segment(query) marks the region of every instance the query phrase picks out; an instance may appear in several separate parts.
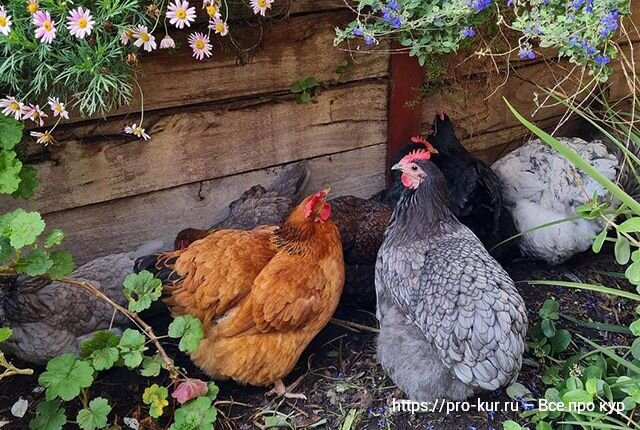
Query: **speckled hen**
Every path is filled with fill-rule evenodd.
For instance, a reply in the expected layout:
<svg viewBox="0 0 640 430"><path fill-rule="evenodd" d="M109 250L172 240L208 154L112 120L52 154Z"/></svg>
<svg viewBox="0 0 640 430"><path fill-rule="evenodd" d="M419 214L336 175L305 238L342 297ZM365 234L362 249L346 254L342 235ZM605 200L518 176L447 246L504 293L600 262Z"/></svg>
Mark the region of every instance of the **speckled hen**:
<svg viewBox="0 0 640 430"><path fill-rule="evenodd" d="M379 361L392 380L413 400L426 402L442 399L462 400L481 390L494 390L511 382L516 378L521 365L527 321L524 303L507 273L486 250L472 231L456 219L449 208L446 180L438 168L430 161L428 153L417 151L406 156L392 168L401 171L405 189L394 211L377 259L376 268L377 317L381 325L377 349Z"/></svg>
<svg viewBox="0 0 640 430"><path fill-rule="evenodd" d="M112 328L117 331L127 326L127 318L115 312L109 304L78 287L55 281L22 275L17 277L4 278L0 287L0 327L10 327L13 333L10 339L1 345L3 350L29 362L41 364L62 353L69 352L77 354L81 343L92 337L95 332ZM74 271L71 277L88 281L116 302L122 305L126 302L123 292L123 281L127 274L132 273L135 259L140 256L158 250L163 244L155 241L144 244L134 252L107 255L88 262Z"/></svg>

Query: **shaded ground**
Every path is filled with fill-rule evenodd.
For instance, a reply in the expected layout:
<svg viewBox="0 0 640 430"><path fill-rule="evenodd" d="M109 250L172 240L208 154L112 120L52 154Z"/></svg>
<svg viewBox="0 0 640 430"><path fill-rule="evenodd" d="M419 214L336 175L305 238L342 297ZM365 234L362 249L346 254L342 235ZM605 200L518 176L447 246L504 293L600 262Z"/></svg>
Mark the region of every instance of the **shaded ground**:
<svg viewBox="0 0 640 430"><path fill-rule="evenodd" d="M220 384L218 429L249 429L264 428L267 417L278 416L292 428L353 429L417 429L452 430L501 428L500 423L508 418L517 419L518 413L467 412L412 414L406 413L392 414L389 407L393 398L403 398L402 394L384 374L375 359L375 333L368 330L355 330L330 323L313 342L285 383L296 384L295 390L309 396L307 401L264 398L264 389L240 386L226 381ZM580 319L627 325L632 321L635 307L621 300L586 292L551 287L531 286L521 281L536 279L567 279L567 272L585 282L632 289L619 279L605 274L620 269L604 250L601 256L585 254L576 258L561 268L551 269L538 263L526 261L516 262L507 267L525 300L531 321L537 320L537 311L547 298L553 297L559 300L561 313ZM122 417L144 418L146 414L140 400L148 381L122 369L101 374L90 395L107 397L115 409L109 417L116 417L115 423L125 428ZM37 404L45 394L32 391L37 385L37 376L31 377L16 377L0 382L0 420L13 421L1 429L26 429ZM604 344L613 343L627 344L628 340L621 335L599 332L561 320L559 325L581 333ZM343 306L335 317L375 328L375 316L371 313ZM524 366L519 381L534 390L544 390L539 376L543 373L532 356L529 364ZM15 419L9 412L11 406L20 396L30 401L29 411L23 419ZM191 376L206 378L172 345L167 348L189 372ZM488 393L480 398L486 401L510 401L504 393ZM141 429L160 429L168 427L143 420ZM75 417L76 411L69 407L67 417ZM35 368L36 376L42 370ZM157 383L168 382L158 378ZM155 325L166 323L158 320ZM72 423L67 428L76 428Z"/></svg>

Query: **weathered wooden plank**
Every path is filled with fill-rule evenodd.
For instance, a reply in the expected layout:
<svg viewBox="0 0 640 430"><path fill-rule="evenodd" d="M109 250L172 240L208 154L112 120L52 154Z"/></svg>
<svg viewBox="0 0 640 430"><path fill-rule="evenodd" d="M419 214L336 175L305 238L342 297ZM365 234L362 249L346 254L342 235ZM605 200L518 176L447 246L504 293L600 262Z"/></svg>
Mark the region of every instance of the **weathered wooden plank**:
<svg viewBox="0 0 640 430"><path fill-rule="evenodd" d="M291 14L306 13L339 9L348 7L346 0L291 0L289 6L289 11Z"/></svg>
<svg viewBox="0 0 640 430"><path fill-rule="evenodd" d="M534 99L536 93L541 103L544 92L539 88L550 88L565 77L571 66L562 64L551 68L542 62L511 71L508 80L504 81L504 77L493 77L488 80L479 79L462 81L441 90L434 90L425 96L422 128L425 133L429 128L438 109L444 109L454 119L459 136L471 151L482 151L494 146L521 139L529 133L510 112L502 98L506 97L520 113L547 128L553 129L567 109L559 104L538 110ZM614 76L609 82L611 100L617 100L628 95L629 91L620 69L620 63L613 64ZM566 81L557 91L566 94L573 94L578 88L578 77ZM636 61L640 61L640 43L635 43L633 52ZM589 82L591 78L585 75L583 83ZM628 46L624 50L630 55Z"/></svg>
<svg viewBox="0 0 640 430"><path fill-rule="evenodd" d="M355 81L367 78L386 76L388 72L388 54L350 56L346 52L333 48L335 26L349 21L352 14L349 10L297 16L267 27L260 48L250 62L243 66L238 66L235 55L230 52L223 52L218 43L214 43L214 56L202 62L194 59L186 41L186 32L175 34L175 38L182 43L183 48L170 53L158 51L141 58L142 73L143 77L140 82L144 95L144 111L222 100L226 100L276 92L287 91L292 83L308 76L314 76L321 82L334 81L338 76L334 70L343 60L348 59L355 63L353 69L342 77L343 81ZM140 111L141 105L137 96L131 105L109 114L109 116Z"/></svg>
<svg viewBox="0 0 640 430"><path fill-rule="evenodd" d="M26 205L45 213L101 202L204 180L212 179L289 162L386 142L387 86L386 82L370 82L344 86L323 92L307 105L299 105L291 95L224 105L216 104L170 111L160 111L146 116L144 125L152 136L151 141L143 142L121 133L122 127L132 119L115 119L68 127L59 131L60 144L51 147L48 159L35 164L39 171L40 184L35 197ZM15 205L13 200L0 198L0 208L6 209Z"/></svg>
<svg viewBox="0 0 640 430"><path fill-rule="evenodd" d="M140 244L152 239L160 239L170 245L178 231L186 227L208 227L227 213L228 204L239 197L242 192L255 184L270 185L282 169L278 168L255 171L213 180L200 182L105 203L50 214L45 217L48 227L63 229L67 236L65 247L71 250L80 264L100 255L134 249ZM329 156L323 156L309 160L311 175L305 193L314 192L327 186L332 186L331 196L350 194L366 198L384 187L384 170L385 144L379 144Z"/></svg>

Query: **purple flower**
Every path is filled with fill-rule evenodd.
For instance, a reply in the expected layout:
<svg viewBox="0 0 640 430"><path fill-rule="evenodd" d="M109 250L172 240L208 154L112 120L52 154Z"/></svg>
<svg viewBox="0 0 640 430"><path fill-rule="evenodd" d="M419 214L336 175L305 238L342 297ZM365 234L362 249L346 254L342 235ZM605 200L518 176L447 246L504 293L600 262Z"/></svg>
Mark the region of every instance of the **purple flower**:
<svg viewBox="0 0 640 430"><path fill-rule="evenodd" d="M363 36L364 32L363 31L360 27L357 27L353 29L352 34L358 37L359 37Z"/></svg>
<svg viewBox="0 0 640 430"><path fill-rule="evenodd" d="M467 429L468 430L478 430L477 427L476 427L473 425L469 425Z"/></svg>
<svg viewBox="0 0 640 430"><path fill-rule="evenodd" d="M513 7L514 3L513 5L513 0L507 0L507 6L509 7Z"/></svg>
<svg viewBox="0 0 640 430"><path fill-rule="evenodd" d="M487 8L491 5L492 1L493 0L467 0L467 6L474 9L476 12L480 12Z"/></svg>
<svg viewBox="0 0 640 430"><path fill-rule="evenodd" d="M530 48L521 48L519 51L519 55L520 59L527 59L532 60L536 58L536 55L534 51Z"/></svg>
<svg viewBox="0 0 640 430"><path fill-rule="evenodd" d="M400 6L397 0L392 0L386 5L391 9L396 10L396 11L399 10Z"/></svg>
<svg viewBox="0 0 640 430"><path fill-rule="evenodd" d="M593 0L587 0L587 4L585 8L585 10L587 13L591 13L593 10Z"/></svg>
<svg viewBox="0 0 640 430"><path fill-rule="evenodd" d="M402 17L398 16L396 16L390 23L393 28L397 28L401 27L403 20L402 22Z"/></svg>
<svg viewBox="0 0 640 430"><path fill-rule="evenodd" d="M597 55L594 61L598 64L604 65L609 63L610 62L610 58L608 56L604 55Z"/></svg>
<svg viewBox="0 0 640 430"><path fill-rule="evenodd" d="M613 32L618 29L618 20L619 14L617 10L613 10L599 20L602 26L600 33L601 37L606 37Z"/></svg>
<svg viewBox="0 0 640 430"><path fill-rule="evenodd" d="M583 5L584 1L585 0L573 0L572 5L573 8L577 10L578 9Z"/></svg>
<svg viewBox="0 0 640 430"><path fill-rule="evenodd" d="M462 37L473 37L476 35L476 31L471 27L465 27L460 33Z"/></svg>
<svg viewBox="0 0 640 430"><path fill-rule="evenodd" d="M365 37L365 43L366 45L370 45L374 44L375 41L373 37L369 35L368 35L366 36Z"/></svg>

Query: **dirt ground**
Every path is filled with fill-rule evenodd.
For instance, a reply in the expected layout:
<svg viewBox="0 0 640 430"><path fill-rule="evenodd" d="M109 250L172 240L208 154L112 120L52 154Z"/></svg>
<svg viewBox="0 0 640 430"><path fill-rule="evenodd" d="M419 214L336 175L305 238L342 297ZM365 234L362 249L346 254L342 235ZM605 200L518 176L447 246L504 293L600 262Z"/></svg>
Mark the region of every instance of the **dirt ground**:
<svg viewBox="0 0 640 430"><path fill-rule="evenodd" d="M240 386L230 382L220 382L218 429L251 429L272 428L352 430L359 429L489 430L502 428L500 423L507 419L518 419L518 413L456 412L452 413L392 414L390 407L393 398L402 399L403 395L386 376L375 360L375 333L368 329L353 329L331 323L327 326L308 348L294 371L284 382L295 385L295 391L307 394L308 401L266 398L264 389ZM626 325L632 321L634 308L623 300L610 298L594 293L552 287L532 286L523 281L538 279L558 279L569 280L576 277L585 282L632 289L620 279L605 273L620 270L606 250L599 256L587 253L577 257L561 267L552 268L530 261L516 261L507 267L525 300L531 321L537 320L537 311L547 298L553 297L560 301L560 312L574 318ZM142 419L140 429L161 429L169 427L165 421L155 424L143 419L146 415L140 399L147 383L167 383L166 378L148 381L122 369L101 373L91 392L91 397L104 396L114 408L110 415L121 428L128 429L123 423L124 416ZM37 404L45 395L35 390L38 376L28 377L14 377L0 383L0 420L12 421L1 429L27 429ZM534 357L528 357L518 380L533 391L545 391L539 377L543 372ZM343 304L335 317L375 329L375 314ZM561 319L559 325L584 334L604 344L616 342L626 344L630 341L623 336L590 330ZM8 410L19 397L30 400L28 414L22 419L13 418ZM191 376L206 379L173 344L168 349L189 372ZM486 401L510 401L504 391L483 394L480 399ZM66 413L69 418L75 417L76 412L71 406ZM153 325L161 326L167 322L160 318ZM43 369L34 368L36 376ZM66 428L76 428L72 423ZM279 421L280 427L272 426Z"/></svg>

